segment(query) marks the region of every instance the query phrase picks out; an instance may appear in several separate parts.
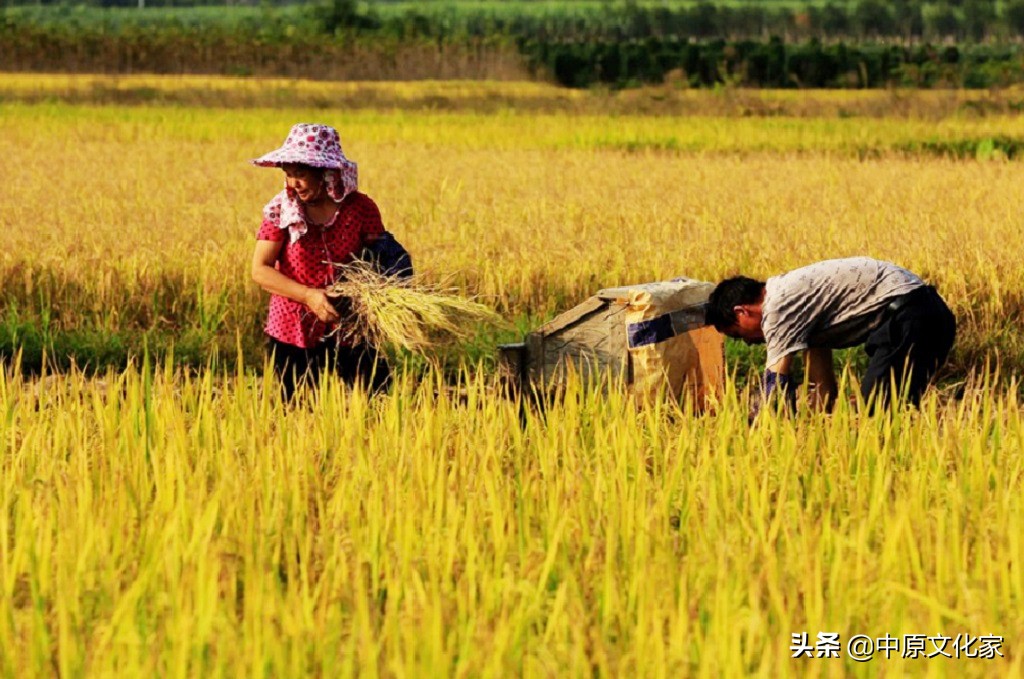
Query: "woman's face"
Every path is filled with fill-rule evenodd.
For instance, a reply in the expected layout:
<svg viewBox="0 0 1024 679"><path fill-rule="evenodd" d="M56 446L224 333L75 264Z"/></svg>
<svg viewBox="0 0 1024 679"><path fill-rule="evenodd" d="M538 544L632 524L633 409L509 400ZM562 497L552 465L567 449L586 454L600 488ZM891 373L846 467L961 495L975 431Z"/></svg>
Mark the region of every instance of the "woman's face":
<svg viewBox="0 0 1024 679"><path fill-rule="evenodd" d="M292 165L284 165L282 168L285 174L288 188L294 191L299 200L305 203L317 202L324 194L325 189L322 170L302 165Z"/></svg>

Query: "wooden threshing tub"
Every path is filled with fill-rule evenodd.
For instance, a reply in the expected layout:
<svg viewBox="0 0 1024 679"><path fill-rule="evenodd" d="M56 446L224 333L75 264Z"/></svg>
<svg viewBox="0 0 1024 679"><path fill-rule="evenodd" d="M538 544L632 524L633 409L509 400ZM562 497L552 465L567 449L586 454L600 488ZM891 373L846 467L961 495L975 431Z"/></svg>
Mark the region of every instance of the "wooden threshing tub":
<svg viewBox="0 0 1024 679"><path fill-rule="evenodd" d="M715 285L688 279L604 289L527 335L523 343L500 346L503 369L514 388L541 393L556 391L565 384L569 372L576 372L584 381L603 380L622 384L641 401L666 391L681 401L691 400L698 410L704 410L722 391L725 377L723 338L704 322L704 306Z"/></svg>

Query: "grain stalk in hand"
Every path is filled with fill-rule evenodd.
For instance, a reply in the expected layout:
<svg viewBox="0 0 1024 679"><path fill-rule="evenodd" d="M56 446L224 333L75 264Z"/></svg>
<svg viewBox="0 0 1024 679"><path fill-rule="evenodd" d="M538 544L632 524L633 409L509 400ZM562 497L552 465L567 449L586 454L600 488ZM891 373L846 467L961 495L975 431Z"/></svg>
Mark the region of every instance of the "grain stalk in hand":
<svg viewBox="0 0 1024 679"><path fill-rule="evenodd" d="M426 282L419 276L405 277L381 275L368 263L357 261L341 267L341 280L327 288L328 295L335 299L342 316L339 332L355 344L386 345L419 353L441 344L470 337L473 324L485 322L504 325L502 318L489 307L457 295L454 290Z"/></svg>

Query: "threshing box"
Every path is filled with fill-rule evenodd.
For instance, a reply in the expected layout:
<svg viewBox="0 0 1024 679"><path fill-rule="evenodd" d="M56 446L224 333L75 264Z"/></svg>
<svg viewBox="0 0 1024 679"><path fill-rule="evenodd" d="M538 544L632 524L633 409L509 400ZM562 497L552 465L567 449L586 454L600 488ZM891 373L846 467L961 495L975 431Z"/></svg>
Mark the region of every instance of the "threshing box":
<svg viewBox="0 0 1024 679"><path fill-rule="evenodd" d="M679 400L691 399L696 408L703 409L721 393L725 379L723 342L720 333L705 324L705 306L714 284L688 279L666 281L604 289L527 335L523 343L501 346L501 358L506 372L519 387L545 392L556 390L565 383L569 371L575 371L586 382L595 378L624 384L640 401L666 391Z"/></svg>

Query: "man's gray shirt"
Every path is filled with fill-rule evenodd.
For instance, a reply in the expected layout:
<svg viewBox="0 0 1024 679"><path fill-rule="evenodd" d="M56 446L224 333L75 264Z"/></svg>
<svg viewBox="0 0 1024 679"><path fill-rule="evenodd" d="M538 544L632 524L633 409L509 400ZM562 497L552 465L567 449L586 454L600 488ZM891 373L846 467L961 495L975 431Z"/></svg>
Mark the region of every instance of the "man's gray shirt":
<svg viewBox="0 0 1024 679"><path fill-rule="evenodd" d="M767 365L771 366L787 355L810 348L844 348L862 343L881 320L888 301L925 285L918 276L894 264L865 257L823 261L770 278L766 281L761 324L767 347Z"/></svg>

